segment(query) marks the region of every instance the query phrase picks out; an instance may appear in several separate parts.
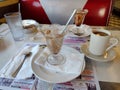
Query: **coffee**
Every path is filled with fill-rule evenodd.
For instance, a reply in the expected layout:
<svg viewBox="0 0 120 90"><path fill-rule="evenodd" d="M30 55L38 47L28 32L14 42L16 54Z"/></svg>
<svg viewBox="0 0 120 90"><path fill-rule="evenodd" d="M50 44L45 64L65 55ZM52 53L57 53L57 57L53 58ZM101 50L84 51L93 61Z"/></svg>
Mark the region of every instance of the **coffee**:
<svg viewBox="0 0 120 90"><path fill-rule="evenodd" d="M101 36L108 36L108 34L103 32L96 31L92 32L96 35Z"/></svg>
<svg viewBox="0 0 120 90"><path fill-rule="evenodd" d="M112 38L111 37L111 32L107 30L101 29L97 29L99 30L93 30L93 31L90 37L89 48L90 53L92 53L94 55L105 55L103 54L114 46L117 44L114 44L118 42L119 41L115 38L116 39ZM114 43L108 43L113 39L115 40L111 42L116 42Z"/></svg>

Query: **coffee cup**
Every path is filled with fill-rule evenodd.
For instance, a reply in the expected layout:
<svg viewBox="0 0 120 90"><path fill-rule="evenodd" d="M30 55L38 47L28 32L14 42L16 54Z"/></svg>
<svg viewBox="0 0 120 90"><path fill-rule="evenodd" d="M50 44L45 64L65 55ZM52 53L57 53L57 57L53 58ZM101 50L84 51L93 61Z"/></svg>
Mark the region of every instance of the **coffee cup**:
<svg viewBox="0 0 120 90"><path fill-rule="evenodd" d="M106 52L113 48L113 47L117 45L118 41L118 39L113 37L112 36L110 31L102 29L97 29L99 30L92 30L91 36L90 36L89 51L94 55L102 55Z"/></svg>

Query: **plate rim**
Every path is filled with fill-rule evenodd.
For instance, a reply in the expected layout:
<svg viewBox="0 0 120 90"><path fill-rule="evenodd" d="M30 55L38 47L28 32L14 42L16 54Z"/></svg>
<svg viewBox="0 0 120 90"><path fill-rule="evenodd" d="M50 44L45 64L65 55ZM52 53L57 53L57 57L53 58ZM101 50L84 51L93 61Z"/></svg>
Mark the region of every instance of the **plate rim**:
<svg viewBox="0 0 120 90"><path fill-rule="evenodd" d="M77 35L75 35L75 33L73 31L69 30L71 32L77 37L86 37L90 35L91 35L92 31L91 27L89 30L88 28L86 32L89 32L89 34L85 34L84 32L84 34L79 36ZM75 27L75 25L70 25L73 27ZM79 25L77 28L81 28ZM83 23L83 25L84 25L84 24Z"/></svg>
<svg viewBox="0 0 120 90"><path fill-rule="evenodd" d="M22 25L25 26L24 24L28 22L30 25L31 23L29 22L33 22L32 25L36 25L37 27L38 23L36 20L30 19L23 19L22 21Z"/></svg>
<svg viewBox="0 0 120 90"><path fill-rule="evenodd" d="M86 33L88 34L84 33L83 35L77 37L86 37L91 35L92 30L88 30L86 32L88 31L89 33L90 34ZM76 34L76 36L77 36L77 35Z"/></svg>
<svg viewBox="0 0 120 90"><path fill-rule="evenodd" d="M35 64L34 61L36 60L32 60L31 63L31 67L33 72L36 76L38 78L43 81L45 81L51 83L62 83L70 81L76 78L77 77L84 71L85 67L85 59L83 59L83 64L82 65L81 72L78 74L65 74L68 75L72 75L72 78L70 78L66 80L65 81L65 77L64 80L54 81L56 80L50 81L52 80L45 80L45 79L41 77L40 78L38 74L40 73L36 73L36 70L35 72L34 67L36 68L40 67L39 68L44 68L42 67L41 67ZM68 46L68 47L73 49L76 50L80 55L81 53L80 52L73 48ZM48 69L47 71L49 71ZM34 66L33 67L33 65L34 65ZM42 70L43 69L41 69L41 70ZM53 74L54 74L54 73L53 72ZM53 77L54 77L54 76L53 75Z"/></svg>
<svg viewBox="0 0 120 90"><path fill-rule="evenodd" d="M80 48L82 52L85 54L86 57L88 57L90 59L94 60L94 61L98 61L98 62L110 62L110 61L113 61L116 57L117 55L114 49L109 50L109 52L114 52L114 56L111 59L108 60L108 59L105 59L103 58L104 60L101 60L99 58L97 58L98 56L96 56L96 58L92 57L91 55L92 55L90 52L87 52L88 51L88 43L87 44L83 44ZM94 57L95 55L93 55ZM83 49L85 49L83 50ZM85 50L85 52L84 51ZM83 47L84 47L84 48ZM87 54L88 53L88 54Z"/></svg>

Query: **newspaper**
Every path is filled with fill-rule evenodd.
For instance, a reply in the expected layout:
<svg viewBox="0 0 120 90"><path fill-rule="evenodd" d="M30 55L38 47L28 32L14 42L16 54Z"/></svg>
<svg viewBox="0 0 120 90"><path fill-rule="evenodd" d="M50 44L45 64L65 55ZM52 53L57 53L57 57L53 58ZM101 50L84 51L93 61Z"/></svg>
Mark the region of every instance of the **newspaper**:
<svg viewBox="0 0 120 90"><path fill-rule="evenodd" d="M0 80L0 90L36 90L35 87L36 79L15 79L5 78L1 77Z"/></svg>
<svg viewBox="0 0 120 90"><path fill-rule="evenodd" d="M95 68L92 64L92 63L89 59L85 57L86 62L84 71L82 72L80 76L73 80L65 83L59 83L55 84L49 83L42 81L35 77L36 78L24 79L26 80L5 78L0 78L0 90L2 89L3 90L9 90L7 89L12 90L100 90L99 82L98 82L95 72ZM80 46L88 41L88 38L82 38L76 37L69 36L65 37L63 45L64 44L74 48L79 51L80 51ZM29 45L28 43L27 45Z"/></svg>
<svg viewBox="0 0 120 90"><path fill-rule="evenodd" d="M38 80L37 86L37 90L100 90L99 82L98 82L95 71L95 68L92 64L91 60L90 60L86 57L85 56L86 65L84 71L82 72L80 76L73 80L65 83L52 84L42 81ZM64 44L74 48L79 51L80 51L80 46L88 41L89 41L88 37L84 38L74 37L67 35L69 36L65 37L64 42Z"/></svg>
<svg viewBox="0 0 120 90"><path fill-rule="evenodd" d="M69 82L59 84L55 84L53 87L53 90L100 90L99 85L98 87L99 84L97 79L95 75L94 67L92 65L91 61L87 60L86 61L86 65L85 69L80 76L73 80Z"/></svg>
<svg viewBox="0 0 120 90"><path fill-rule="evenodd" d="M86 65L85 69L80 76L73 80L65 83L52 84L39 80L38 81L37 86L37 90L48 90L48 88L51 90L100 90L99 82L98 81L96 77L95 71L91 61L90 60L86 60Z"/></svg>

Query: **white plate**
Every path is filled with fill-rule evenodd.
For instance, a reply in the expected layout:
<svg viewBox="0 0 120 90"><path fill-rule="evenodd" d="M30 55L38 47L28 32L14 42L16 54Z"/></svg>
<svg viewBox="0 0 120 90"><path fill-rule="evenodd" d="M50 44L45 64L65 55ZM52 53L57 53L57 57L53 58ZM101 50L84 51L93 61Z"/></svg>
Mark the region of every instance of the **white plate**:
<svg viewBox="0 0 120 90"><path fill-rule="evenodd" d="M51 83L61 83L73 80L74 79L80 75L84 69L85 67L85 60L80 58L80 52L79 52L76 50L70 47L65 47L64 50L68 50L66 51L68 55L69 53L69 57L74 58L80 60L84 60L80 62L83 62L83 66L81 68L81 72L77 74L73 74L63 73L58 72L60 73L57 72L57 73L44 68L39 66L40 65L36 65L34 62L34 61L33 59L31 63L31 67L32 69L34 74L41 80ZM66 53L63 52L63 53L66 57ZM62 50L61 51L62 53ZM71 51L73 52L70 52Z"/></svg>
<svg viewBox="0 0 120 90"><path fill-rule="evenodd" d="M92 31L91 27L87 25L83 24L81 26L69 25L68 27L69 31L73 33L76 37L86 37L90 35ZM82 32L82 34L80 35L76 35L74 34L78 32Z"/></svg>
<svg viewBox="0 0 120 90"><path fill-rule="evenodd" d="M91 54L88 49L88 44L85 44L81 46L81 51L89 58L95 61L104 62L106 62L114 60L116 56L116 53L114 49L109 50L107 53L107 57L104 55L99 56Z"/></svg>

